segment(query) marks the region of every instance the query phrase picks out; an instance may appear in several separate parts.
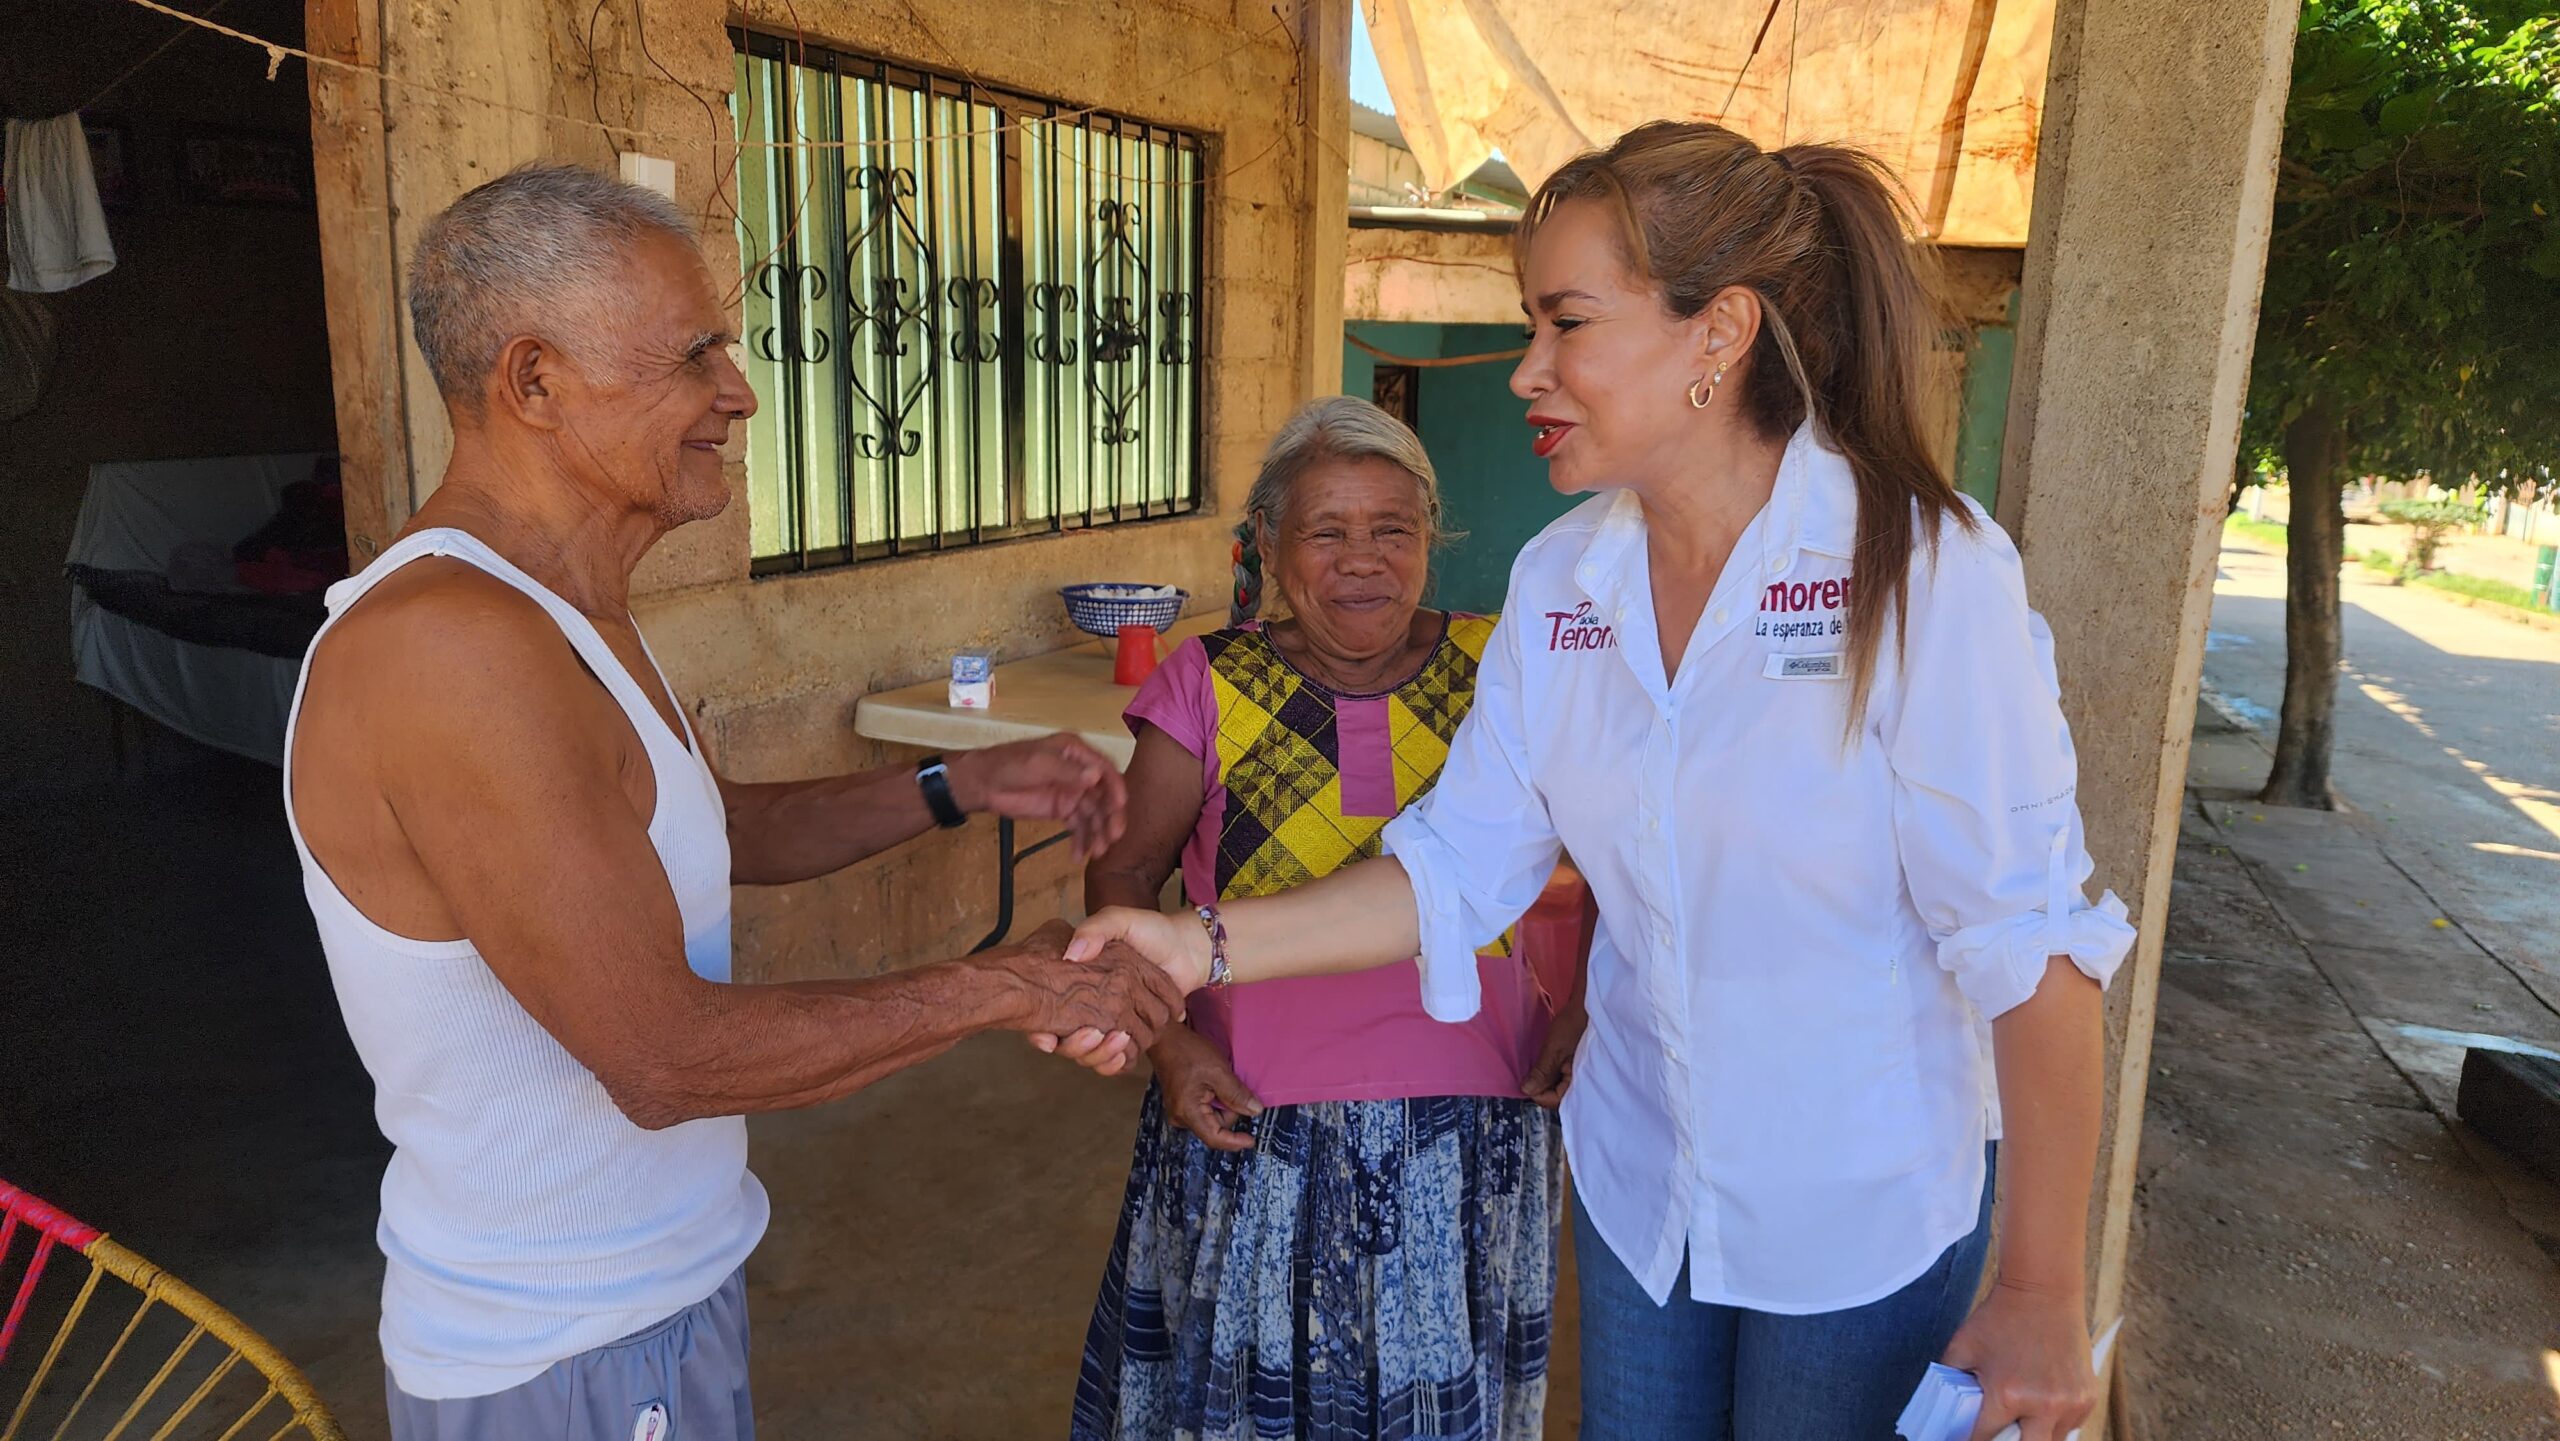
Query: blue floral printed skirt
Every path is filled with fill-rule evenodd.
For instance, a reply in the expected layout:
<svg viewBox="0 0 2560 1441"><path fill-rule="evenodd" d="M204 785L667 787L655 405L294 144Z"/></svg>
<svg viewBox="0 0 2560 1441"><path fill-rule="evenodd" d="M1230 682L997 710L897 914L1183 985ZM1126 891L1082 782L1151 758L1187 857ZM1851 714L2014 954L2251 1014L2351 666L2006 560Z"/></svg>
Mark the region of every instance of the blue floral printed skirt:
<svg viewBox="0 0 2560 1441"><path fill-rule="evenodd" d="M1086 1344L1071 1426L1075 1441L1402 1441L1406 1438L1533 1441L1542 1434L1562 1196L1560 1132L1554 1115L1521 1098L1457 1097L1274 1106L1249 1123L1255 1149L1220 1153L1166 1120L1159 1092L1148 1089L1121 1218Z"/></svg>

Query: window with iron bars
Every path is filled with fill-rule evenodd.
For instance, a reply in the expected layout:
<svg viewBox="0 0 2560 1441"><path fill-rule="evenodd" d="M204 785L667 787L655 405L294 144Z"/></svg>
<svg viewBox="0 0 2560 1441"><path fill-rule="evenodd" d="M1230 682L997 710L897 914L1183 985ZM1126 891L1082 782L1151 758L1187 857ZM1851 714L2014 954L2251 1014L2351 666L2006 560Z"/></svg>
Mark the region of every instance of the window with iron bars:
<svg viewBox="0 0 2560 1441"><path fill-rule="evenodd" d="M1194 512L1202 499L1200 284L1204 249L1202 140L1185 132L754 32L740 34L732 112L741 142L739 181L745 366L763 404L747 429L753 556L760 575L1033 534Z"/></svg>

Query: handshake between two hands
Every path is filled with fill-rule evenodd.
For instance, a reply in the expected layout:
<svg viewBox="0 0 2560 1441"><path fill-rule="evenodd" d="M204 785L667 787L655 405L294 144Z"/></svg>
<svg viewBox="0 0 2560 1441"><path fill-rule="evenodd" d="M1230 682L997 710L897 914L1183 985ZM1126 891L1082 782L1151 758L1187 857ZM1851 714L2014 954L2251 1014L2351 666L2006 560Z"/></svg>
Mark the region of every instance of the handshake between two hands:
<svg viewBox="0 0 2560 1441"><path fill-rule="evenodd" d="M1239 1150L1253 1143L1235 1124L1263 1109L1218 1047L1180 1027L1188 995L1206 984L1211 961L1207 929L1191 916L1115 907L1099 911L1078 928L1053 920L1016 945L987 953L980 962L1001 966L1023 979L1034 1000L1031 1017L1021 1026L1038 1049L1065 1056L1103 1075L1119 1074L1143 1051L1153 1050L1170 1117L1216 1149ZM1573 1059L1587 1022L1578 994L1551 1020L1541 1053L1523 1080L1522 1093L1547 1109L1558 1109L1572 1080Z"/></svg>
<svg viewBox="0 0 2560 1441"><path fill-rule="evenodd" d="M1020 1002L1012 1027L1030 1032L1034 1043L1106 1075L1118 1073L1167 1026L1183 1017L1185 997L1207 980L1206 945L1196 921L1186 938L1173 916L1113 907L1098 913L1079 930L1055 920L1017 943L972 956L966 964L1003 973L1015 981ZM953 755L946 764L954 799L963 811L1058 823L1068 828L1078 855L1089 860L1107 850L1126 830L1126 786L1115 767L1083 740L1061 734Z"/></svg>
<svg viewBox="0 0 2560 1441"><path fill-rule="evenodd" d="M1020 941L973 957L973 964L999 969L1019 982L1026 1005L1019 1025L1038 1049L1066 1056L1104 1076L1118 1074L1166 1028L1184 1018L1187 996L1206 982L1205 932L1195 948L1181 929L1184 918L1122 908L1108 908L1074 929L1062 920L1047 923Z"/></svg>

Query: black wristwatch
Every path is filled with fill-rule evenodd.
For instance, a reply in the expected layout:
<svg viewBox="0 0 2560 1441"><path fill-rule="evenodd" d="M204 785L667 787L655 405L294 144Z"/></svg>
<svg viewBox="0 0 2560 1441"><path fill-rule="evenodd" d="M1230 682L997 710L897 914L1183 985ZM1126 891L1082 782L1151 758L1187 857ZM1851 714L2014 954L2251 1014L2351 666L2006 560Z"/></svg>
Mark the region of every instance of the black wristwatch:
<svg viewBox="0 0 2560 1441"><path fill-rule="evenodd" d="M925 757L918 764L916 778L928 807L937 825L945 830L966 825L967 816L957 802L950 786L948 768L943 756L937 754Z"/></svg>

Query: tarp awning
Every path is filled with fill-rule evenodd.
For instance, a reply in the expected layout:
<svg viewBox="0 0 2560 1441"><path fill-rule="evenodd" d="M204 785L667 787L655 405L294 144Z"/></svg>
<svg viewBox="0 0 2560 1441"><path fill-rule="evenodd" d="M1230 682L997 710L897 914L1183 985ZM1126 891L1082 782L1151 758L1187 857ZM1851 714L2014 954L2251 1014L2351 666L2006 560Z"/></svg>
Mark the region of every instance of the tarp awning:
<svg viewBox="0 0 2560 1441"><path fill-rule="evenodd" d="M1770 146L1799 141L1847 141L1875 151L1901 174L1931 238L1953 244L2016 246L2025 241L2051 27L2051 0L1616 0L1364 0L1370 33L1404 136L1431 187L1446 190L1498 152L1533 187L1572 156L1655 118L1716 120Z"/></svg>

